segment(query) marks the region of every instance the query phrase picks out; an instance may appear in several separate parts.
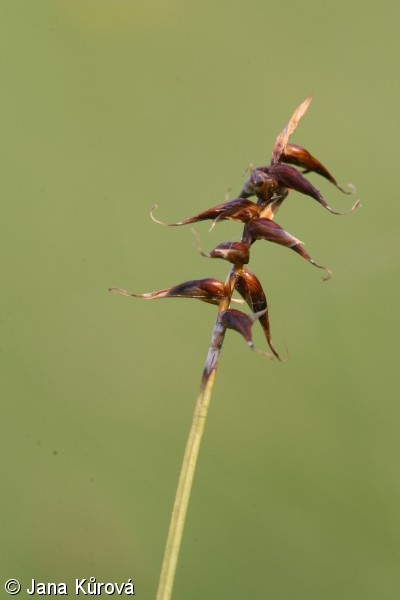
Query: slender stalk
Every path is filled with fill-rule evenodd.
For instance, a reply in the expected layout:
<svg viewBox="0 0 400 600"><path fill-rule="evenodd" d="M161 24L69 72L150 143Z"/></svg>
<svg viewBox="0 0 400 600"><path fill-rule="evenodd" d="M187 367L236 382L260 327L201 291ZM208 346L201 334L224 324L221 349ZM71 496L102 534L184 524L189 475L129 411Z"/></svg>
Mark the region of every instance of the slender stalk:
<svg viewBox="0 0 400 600"><path fill-rule="evenodd" d="M173 509L171 519L156 600L170 600L171 596L180 548L193 479L209 406L216 373L216 369L213 370L199 394L183 461Z"/></svg>
<svg viewBox="0 0 400 600"><path fill-rule="evenodd" d="M211 341L203 373L191 427L184 455L169 528L160 577L156 600L170 600L172 592L183 533L193 480L209 407L221 350L226 330L220 321L218 316L214 327ZM219 314L230 306L234 283L238 269L233 266L225 282L226 295L219 307Z"/></svg>
<svg viewBox="0 0 400 600"><path fill-rule="evenodd" d="M346 214L332 210L318 190L303 175L310 172L319 174L345 193L352 193L339 186L336 180L324 166L303 147L289 143L289 139L307 110L311 100L310 96L297 107L288 123L275 142L270 164L252 170L237 199L225 202L193 216L175 223L163 223L154 217L154 207L150 215L155 222L170 226L180 226L211 219L214 225L220 220L232 220L242 222L244 226L241 242L222 242L209 253L205 253L197 242L200 253L208 258L221 258L233 263L225 283L213 278L191 280L170 288L149 293L139 294L119 288L109 289L123 295L150 300L172 297L193 298L218 305L218 315L214 328L181 469L163 560L156 600L171 600L173 586L192 485L222 346L227 328L235 330L241 334L250 348L272 360L273 356L254 347L251 330L253 323L259 320L272 353L277 359L281 360L271 341L267 301L259 279L245 267L250 260L250 248L255 241L263 240L279 244L292 249L316 267L326 269L328 280L331 275L330 270L316 263L304 249L301 242L274 222L274 216L291 189L311 197L333 214ZM235 288L254 313L250 316L229 307ZM353 212L360 205L358 200L349 212ZM257 196L257 203L248 199L252 196Z"/></svg>

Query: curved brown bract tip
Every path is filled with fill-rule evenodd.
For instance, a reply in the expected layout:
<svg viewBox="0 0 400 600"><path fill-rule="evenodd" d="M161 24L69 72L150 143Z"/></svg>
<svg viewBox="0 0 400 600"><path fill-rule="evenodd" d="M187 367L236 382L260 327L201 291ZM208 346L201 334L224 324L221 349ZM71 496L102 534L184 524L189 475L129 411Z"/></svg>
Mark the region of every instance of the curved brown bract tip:
<svg viewBox="0 0 400 600"><path fill-rule="evenodd" d="M325 271L326 273L326 275L322 277L323 282L324 281L329 281L332 277L333 275L332 270L322 265L317 264L314 260L311 259L309 262L314 266Z"/></svg>
<svg viewBox="0 0 400 600"><path fill-rule="evenodd" d="M203 257L210 258L210 254L209 254L205 252L204 251L200 243L200 237L197 231L193 228L191 228L191 232L192 232L195 238L195 240L194 244L196 247L198 251Z"/></svg>
<svg viewBox="0 0 400 600"><path fill-rule="evenodd" d="M315 265L319 268L321 268L325 270L327 274L321 279L324 281L328 281L332 278L333 274L332 270L326 267L319 265Z"/></svg>
<svg viewBox="0 0 400 600"><path fill-rule="evenodd" d="M356 191L356 187L353 183L349 182L347 184L347 190L342 188L338 188L344 193L349 194L354 194Z"/></svg>
<svg viewBox="0 0 400 600"><path fill-rule="evenodd" d="M290 247L290 248L307 260L309 263L318 268L324 270L327 274L323 277L323 281L328 281L332 276L332 271L328 268L315 262L315 261L307 252L301 242Z"/></svg>
<svg viewBox="0 0 400 600"><path fill-rule="evenodd" d="M112 293L119 294L124 296L142 298L146 296L146 295L141 294L137 294L135 293L122 288L117 287L113 287L108 289L108 291Z"/></svg>
<svg viewBox="0 0 400 600"><path fill-rule="evenodd" d="M163 222L159 220L154 216L154 212L158 209L158 205L156 203L152 208L149 214L150 214L150 218L157 224L164 225L162 226L167 226L171 227L172 226L176 226L180 224L178 223L169 223Z"/></svg>
<svg viewBox="0 0 400 600"><path fill-rule="evenodd" d="M356 188L351 182L347 183L347 189L341 186L336 183L335 184L337 188L338 189L343 193L347 195L351 195L355 193L356 192Z"/></svg>
<svg viewBox="0 0 400 600"><path fill-rule="evenodd" d="M252 345L248 344L251 350L264 357L268 360L271 361L274 359L274 356L265 351L255 347L253 343L250 344Z"/></svg>
<svg viewBox="0 0 400 600"><path fill-rule="evenodd" d="M331 207L326 204L325 208L327 208L327 210L333 214L340 216L344 216L346 215L353 214L360 206L361 208L361 201L359 198L348 211L345 211L341 212L333 210Z"/></svg>

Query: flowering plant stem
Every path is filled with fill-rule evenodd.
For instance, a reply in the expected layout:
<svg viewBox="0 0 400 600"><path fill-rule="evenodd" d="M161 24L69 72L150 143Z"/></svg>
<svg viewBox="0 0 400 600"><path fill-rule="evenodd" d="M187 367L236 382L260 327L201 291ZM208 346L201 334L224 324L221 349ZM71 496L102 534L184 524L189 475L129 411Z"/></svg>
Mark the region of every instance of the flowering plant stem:
<svg viewBox="0 0 400 600"><path fill-rule="evenodd" d="M192 298L218 306L218 315L213 331L179 479L165 550L156 600L170 600L172 592L192 484L224 337L227 329L231 329L241 334L250 349L268 358L281 359L272 342L269 321L269 311L266 297L259 279L246 266L250 260L250 248L257 240L265 240L291 249L315 267L326 271L325 280L331 278L331 271L314 260L303 247L303 243L275 222L274 216L292 189L312 198L332 214L352 214L361 203L358 199L347 213L333 210L317 188L312 185L304 175L313 172L323 177L343 193L352 193L354 188L344 189L324 166L303 147L289 143L289 139L307 110L311 100L310 96L296 108L288 123L279 135L274 145L270 164L253 169L238 197L175 223L163 223L154 217L154 207L150 215L155 222L170 226L181 226L211 219L214 225L221 220L239 221L244 224L241 242L229 241L220 244L207 254L198 246L199 251L203 256L213 259L217 258L226 260L232 264L226 282L213 278L197 279L184 282L166 289L140 294L120 288L110 288L110 291L131 297L152 300L164 298ZM254 347L252 336L252 326L256 321L260 323L272 355ZM229 307L235 290L242 298L235 301L246 303L252 311L251 315ZM257 203L250 200L251 196L257 196Z"/></svg>
<svg viewBox="0 0 400 600"><path fill-rule="evenodd" d="M236 278L236 270L233 266L224 285L228 293L219 306L219 313L213 330L212 337L203 373L198 396L180 473L168 534L160 576L156 600L170 600L172 592L183 533L193 480L209 407L221 350L225 334L226 328L221 322L219 316L223 310L229 308Z"/></svg>

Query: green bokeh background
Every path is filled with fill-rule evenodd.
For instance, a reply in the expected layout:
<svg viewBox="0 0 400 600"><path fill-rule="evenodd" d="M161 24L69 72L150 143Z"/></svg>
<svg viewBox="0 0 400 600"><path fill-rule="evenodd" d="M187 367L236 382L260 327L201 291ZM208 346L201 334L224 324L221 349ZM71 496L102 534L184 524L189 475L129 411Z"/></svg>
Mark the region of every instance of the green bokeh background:
<svg viewBox="0 0 400 600"><path fill-rule="evenodd" d="M254 247L251 265L267 291L275 345L290 352L286 364L270 363L250 352L236 333L227 336L195 481L173 600L236 598L287 600L398 600L400 593L400 411L397 388L399 280L397 163L399 87L398 3L232 1L34 0L0 0L1 170L0 252L2 260L0 316L1 473L2 477L1 584L9 577L59 582L94 576L99 581L134 581L138 599L154 599L175 486L215 314L214 307L192 301L139 302L106 293L111 285L147 292L197 277L225 277L228 267L223 261L207 261L196 252L190 228L159 228L147 216L154 202L159 203L158 218L172 222L223 201L226 190L240 191L246 165L267 162L274 140L297 104L312 92L315 100L292 140L311 150L341 182L353 181L364 206L353 216L335 218L307 197L292 193L278 215L278 222L303 241L314 259L333 268L334 278L322 285L319 271L284 248L261 242ZM221 222L209 235L206 222L197 226L205 249L240 236L240 225ZM316 176L310 177L334 207L344 210L353 201ZM257 329L255 344L266 347Z"/></svg>

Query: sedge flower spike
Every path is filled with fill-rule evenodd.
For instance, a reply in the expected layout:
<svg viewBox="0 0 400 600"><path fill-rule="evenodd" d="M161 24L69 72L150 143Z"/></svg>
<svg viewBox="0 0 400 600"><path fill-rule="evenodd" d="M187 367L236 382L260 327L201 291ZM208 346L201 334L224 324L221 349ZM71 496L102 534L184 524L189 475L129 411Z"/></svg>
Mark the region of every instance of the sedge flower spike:
<svg viewBox="0 0 400 600"><path fill-rule="evenodd" d="M113 292L128 296L146 299L156 299L172 297L193 298L218 306L220 326L224 329L229 328L238 331L249 345L250 328L257 318L241 319L236 308L233 313L228 312L231 302L238 302L232 296L235 291L239 293L254 313L265 311L258 318L273 355L280 360L271 340L268 310L264 292L260 282L245 266L249 263L251 246L258 240L264 240L285 246L293 250L314 266L325 271L324 281L331 279L331 270L319 264L307 253L301 241L286 231L274 221L275 214L292 189L315 200L331 213L341 215L354 212L360 204L358 200L346 213L333 210L321 193L304 175L314 173L324 178L345 194L352 193L352 188L345 190L322 163L303 147L289 142L290 138L308 109L312 99L311 95L297 107L288 123L277 138L273 148L270 164L252 169L238 197L207 209L195 215L174 223L166 223L155 218L156 204L151 211L151 218L157 223L168 226L180 226L192 224L207 220L212 221L212 227L222 220L232 220L244 223L241 242L233 241L222 242L208 253L203 251L197 242L200 253L205 257L222 259L231 263L232 267L226 282L210 278L190 281L155 292L140 294L120 288L109 288ZM255 196L255 202L249 198Z"/></svg>
<svg viewBox="0 0 400 600"><path fill-rule="evenodd" d="M173 586L193 479L221 351L227 330L231 330L241 335L249 349L269 359L282 360L272 341L270 323L270 312L265 293L258 277L248 269L252 247L259 240L281 245L292 250L314 266L325 271L324 281L330 279L331 271L314 260L305 249L302 241L274 222L275 215L291 191L295 191L314 200L332 214L339 215L353 213L360 204L359 200L345 213L332 208L324 196L305 176L310 173L320 176L344 194L352 193L354 189L341 187L329 170L306 149L289 141L313 99L309 97L297 107L288 123L278 136L273 147L270 163L256 168L248 168L249 175L237 198L220 203L197 214L173 223L165 223L155 217L156 204L150 214L153 221L162 225L177 227L211 220L211 230L221 221L234 221L244 224L240 241L223 241L208 252L201 248L198 233L195 243L201 255L209 259L222 259L231 265L225 281L209 277L204 279L194 279L155 292L137 293L119 287L109 288L112 292L130 297L152 300L168 298L183 298L196 299L214 306L218 311L201 380L199 392L180 474L164 555L156 600L171 600ZM255 347L253 340L253 326L260 325L270 352ZM232 307L233 302L247 304L250 314Z"/></svg>

